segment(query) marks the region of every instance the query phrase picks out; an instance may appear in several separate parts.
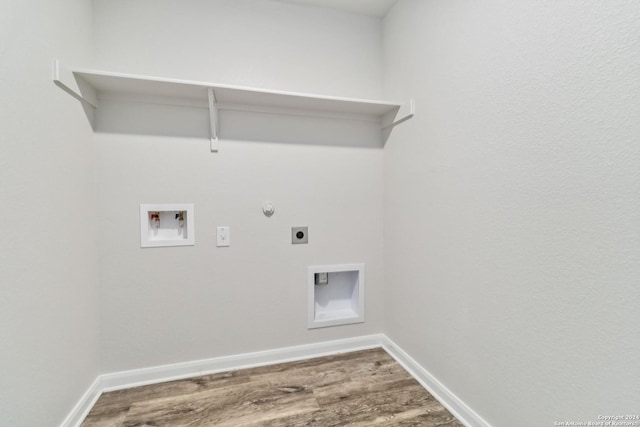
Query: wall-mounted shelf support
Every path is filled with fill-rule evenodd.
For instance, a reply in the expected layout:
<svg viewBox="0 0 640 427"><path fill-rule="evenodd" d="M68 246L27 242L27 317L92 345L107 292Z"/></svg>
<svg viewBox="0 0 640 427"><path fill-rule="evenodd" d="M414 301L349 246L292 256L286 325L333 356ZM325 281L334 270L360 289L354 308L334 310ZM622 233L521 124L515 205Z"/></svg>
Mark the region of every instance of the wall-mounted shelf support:
<svg viewBox="0 0 640 427"><path fill-rule="evenodd" d="M413 98L406 103L402 104L399 109L395 112L391 111L385 114L383 118L382 125L382 129L388 129L402 123L407 120L411 119L415 113L415 103Z"/></svg>
<svg viewBox="0 0 640 427"><path fill-rule="evenodd" d="M66 68L56 59L53 64L53 79L55 84L74 97L81 101L92 124L95 112L99 132L114 124L122 124L116 131L158 135L177 135L167 130L163 118L155 118L154 113L164 108L182 108L177 116L183 118L192 113L186 123L201 123L202 109L208 109L208 129L186 125L185 136L209 136L211 152L218 152L220 133L219 111L242 112L252 117L261 114L270 114L281 117L301 116L333 123L322 129L330 129L329 134L323 135L321 141L342 141L337 145L354 143L352 138L360 138L356 144L366 141L383 144L387 139L393 127L414 116L414 102L400 103L258 89L254 88L166 78L99 71ZM304 119L292 123L295 136L287 135L290 131L288 125L263 127L272 132L276 127L282 136L296 141L319 132L316 123ZM138 111L143 110L144 123L138 122L125 115L114 116L113 111L120 111L114 102L135 104ZM229 128L225 135L247 138L242 135L238 136L238 129L245 130L243 121L229 119L225 112L223 125ZM255 139L262 140L262 132L254 132ZM103 110L98 107L102 98ZM163 117L177 117L166 113ZM141 130L142 123L147 127ZM262 119L262 123L269 123Z"/></svg>
<svg viewBox="0 0 640 427"><path fill-rule="evenodd" d="M208 88L208 101L209 109L210 131L210 148L211 152L217 153L219 149L218 126L218 107L216 101L215 94L213 88Z"/></svg>
<svg viewBox="0 0 640 427"><path fill-rule="evenodd" d="M72 71L59 62L59 60L54 60L53 65L53 79L55 84L69 94L83 103L87 104L91 107L96 108L98 107L98 97L96 89L82 79L77 78Z"/></svg>

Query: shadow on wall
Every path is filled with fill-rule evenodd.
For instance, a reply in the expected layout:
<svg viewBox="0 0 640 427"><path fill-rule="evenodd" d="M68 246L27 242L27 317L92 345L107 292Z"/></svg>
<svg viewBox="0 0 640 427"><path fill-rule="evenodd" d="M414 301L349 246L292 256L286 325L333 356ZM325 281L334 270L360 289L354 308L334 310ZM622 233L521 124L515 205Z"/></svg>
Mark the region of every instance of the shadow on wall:
<svg viewBox="0 0 640 427"><path fill-rule="evenodd" d="M380 122L364 119L347 119L290 114L284 114L231 110L220 110L219 123L219 138L229 140L258 141L310 145L343 146L366 148L382 148L384 134L380 129ZM96 111L95 132L126 134L163 136L209 139L209 113L206 107L183 105L179 106L147 103L131 100L100 98L100 108Z"/></svg>

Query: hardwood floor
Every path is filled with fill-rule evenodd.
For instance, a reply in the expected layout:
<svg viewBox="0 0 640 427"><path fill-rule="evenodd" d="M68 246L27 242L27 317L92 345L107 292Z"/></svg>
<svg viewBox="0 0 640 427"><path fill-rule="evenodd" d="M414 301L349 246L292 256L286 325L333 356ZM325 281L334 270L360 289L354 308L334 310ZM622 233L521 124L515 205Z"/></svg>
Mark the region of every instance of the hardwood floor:
<svg viewBox="0 0 640 427"><path fill-rule="evenodd" d="M302 426L332 427L337 426L388 426L463 427L458 421L381 348L307 360L208 375L105 393L98 400L83 423L81 427L143 427L214 426L231 427L254 426L287 427Z"/></svg>

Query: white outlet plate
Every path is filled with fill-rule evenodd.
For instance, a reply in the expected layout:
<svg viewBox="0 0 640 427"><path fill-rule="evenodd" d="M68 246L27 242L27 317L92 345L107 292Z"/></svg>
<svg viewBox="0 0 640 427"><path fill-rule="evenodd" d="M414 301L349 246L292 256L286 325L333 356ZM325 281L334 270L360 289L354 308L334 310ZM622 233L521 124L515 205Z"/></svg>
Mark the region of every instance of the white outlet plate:
<svg viewBox="0 0 640 427"><path fill-rule="evenodd" d="M228 226L218 226L217 229L217 247L226 247L230 246L230 227Z"/></svg>

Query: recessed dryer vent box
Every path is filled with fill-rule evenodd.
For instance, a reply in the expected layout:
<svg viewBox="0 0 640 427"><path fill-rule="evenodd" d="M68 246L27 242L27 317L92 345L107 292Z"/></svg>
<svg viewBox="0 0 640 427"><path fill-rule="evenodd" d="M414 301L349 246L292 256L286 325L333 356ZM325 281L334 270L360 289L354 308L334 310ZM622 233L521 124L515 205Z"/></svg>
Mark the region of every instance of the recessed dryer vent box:
<svg viewBox="0 0 640 427"><path fill-rule="evenodd" d="M194 209L193 204L140 204L141 247L155 247L178 246L194 245L195 241L194 236Z"/></svg>
<svg viewBox="0 0 640 427"><path fill-rule="evenodd" d="M343 265L313 266L308 268L308 329L332 326L364 322L364 264L345 264ZM326 277L323 273L327 273Z"/></svg>

